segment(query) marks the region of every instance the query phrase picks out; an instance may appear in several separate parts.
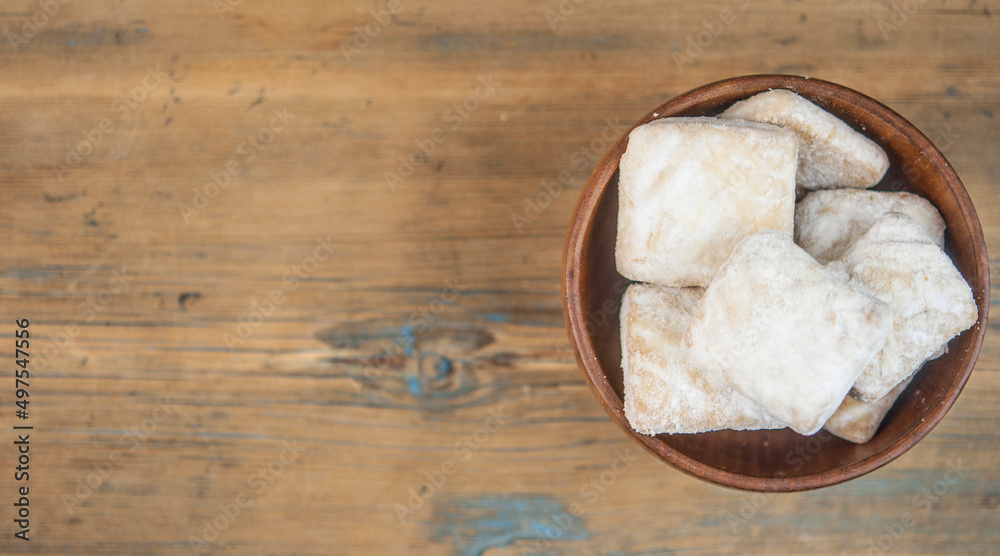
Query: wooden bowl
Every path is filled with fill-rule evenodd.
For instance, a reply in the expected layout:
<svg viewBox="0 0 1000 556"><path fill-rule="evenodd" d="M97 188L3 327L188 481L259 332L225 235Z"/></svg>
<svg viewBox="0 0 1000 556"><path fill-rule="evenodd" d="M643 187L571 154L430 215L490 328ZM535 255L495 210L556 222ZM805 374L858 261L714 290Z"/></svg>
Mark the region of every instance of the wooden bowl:
<svg viewBox="0 0 1000 556"><path fill-rule="evenodd" d="M833 485L873 471L900 456L930 432L956 400L974 367L985 334L989 301L989 275L987 253L981 225L964 186L943 155L922 132L886 106L849 88L816 79L782 75L752 75L720 81L687 92L659 106L635 125L670 116L714 116L736 101L770 89L783 88L796 92L834 114L884 148L890 160L890 170L875 190L906 190L924 196L938 208L947 226L945 249L972 288L979 311L978 323L951 341L947 354L926 364L893 407L872 440L859 446L822 432L807 438L789 429L647 436L634 432L624 416L618 310L623 292L630 282L617 273L614 254L616 235L619 161L628 141L627 132L611 149L595 169L579 199L564 252L563 267L564 312L576 356L594 393L616 423L653 454L684 472L721 485L756 491L798 491Z"/></svg>

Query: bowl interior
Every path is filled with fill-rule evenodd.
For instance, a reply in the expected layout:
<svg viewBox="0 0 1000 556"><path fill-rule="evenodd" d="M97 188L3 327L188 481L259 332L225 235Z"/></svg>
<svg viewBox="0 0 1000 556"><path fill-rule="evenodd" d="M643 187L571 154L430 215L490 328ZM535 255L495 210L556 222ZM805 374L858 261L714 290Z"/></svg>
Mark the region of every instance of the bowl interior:
<svg viewBox="0 0 1000 556"><path fill-rule="evenodd" d="M788 429L759 431L722 431L700 434L644 436L633 431L624 416L618 313L622 294L630 282L617 273L614 259L618 190L618 163L627 143L627 134L613 147L598 166L581 195L564 258L564 303L570 334L590 385L613 418L632 436L659 457L686 472L723 485L754 490L801 490L830 485L867 473L901 455L933 428L956 399L975 363L984 336L988 305L989 278L985 244L978 218L959 178L935 146L907 121L878 102L845 87L815 79L774 75L740 77L701 87L661 105L635 125L661 117L714 115L736 101L773 88L791 89L834 114L883 147L890 158L890 170L876 189L909 191L927 198L939 209L947 225L945 249L970 284L981 313L977 324L950 342L948 354L926 364L895 405L872 440L859 446L823 432L807 438Z"/></svg>

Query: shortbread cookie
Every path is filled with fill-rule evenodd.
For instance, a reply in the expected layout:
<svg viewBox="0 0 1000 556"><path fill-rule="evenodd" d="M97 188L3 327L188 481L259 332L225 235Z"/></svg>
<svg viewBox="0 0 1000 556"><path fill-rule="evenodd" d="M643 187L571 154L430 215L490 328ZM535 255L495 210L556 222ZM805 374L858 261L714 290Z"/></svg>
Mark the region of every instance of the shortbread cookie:
<svg viewBox="0 0 1000 556"><path fill-rule="evenodd" d="M842 265L852 278L861 282L893 308L893 339L868 366L858 379L851 393L857 399L868 402L882 398L900 382L913 374L948 341L974 324L978 317L978 310L969 285L950 259L926 233L920 224L904 214L892 212L881 217L844 255L841 260L830 265Z"/></svg>
<svg viewBox="0 0 1000 556"><path fill-rule="evenodd" d="M665 118L639 126L630 133L628 146L620 161L619 202L616 254L617 268L622 275L634 280L673 286L707 286L740 239L760 230L773 229L792 235L797 143L793 133L778 127L757 123L711 118Z"/></svg>
<svg viewBox="0 0 1000 556"><path fill-rule="evenodd" d="M840 188L867 188L876 185L885 174L889 166L888 157L882 148L835 116L795 93L784 89L774 89L736 103L721 114L719 118L734 118L778 125L793 130L799 139L797 183L809 190Z"/></svg>
<svg viewBox="0 0 1000 556"><path fill-rule="evenodd" d="M868 442L875 434L885 416L910 382L909 377L896 386L884 397L871 403L860 402L847 395L839 407L826 423L823 428L832 434L848 441L860 444Z"/></svg>
<svg viewBox="0 0 1000 556"><path fill-rule="evenodd" d="M864 287L850 284L848 274L823 267L782 233L766 230L743 239L707 290L683 339L689 362L764 407L771 414L801 434L810 435L818 431L841 403L862 371L882 348L891 330L890 306L865 292Z"/></svg>
<svg viewBox="0 0 1000 556"><path fill-rule="evenodd" d="M784 424L773 418L761 407L730 388L721 385L688 364L680 344L695 309L703 294L702 288L676 288L634 283L625 293L620 312L625 415L636 432L652 435L664 433L693 433L725 429L746 430L751 429L784 428Z"/></svg>
<svg viewBox="0 0 1000 556"><path fill-rule="evenodd" d="M843 189L811 192L795 206L795 242L822 264L836 260L884 214L895 211L906 214L919 223L938 247L943 247L945 224L939 212L928 200L911 193Z"/></svg>

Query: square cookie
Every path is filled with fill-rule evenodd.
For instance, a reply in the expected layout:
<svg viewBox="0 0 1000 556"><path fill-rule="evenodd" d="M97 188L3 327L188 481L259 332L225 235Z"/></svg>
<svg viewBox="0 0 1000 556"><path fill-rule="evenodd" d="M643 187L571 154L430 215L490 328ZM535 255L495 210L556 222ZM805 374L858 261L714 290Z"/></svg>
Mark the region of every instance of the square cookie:
<svg viewBox="0 0 1000 556"><path fill-rule="evenodd" d="M841 260L829 266L841 265L853 278L869 288L892 308L893 319L891 340L859 377L851 393L857 400L868 402L880 399L902 381L916 372L925 361L935 355L950 339L973 325L978 317L978 310L970 287L947 255L931 239L920 224L904 214L892 212L881 217L844 255Z"/></svg>
<svg viewBox="0 0 1000 556"><path fill-rule="evenodd" d="M837 117L797 94L786 89L774 89L736 103L721 114L718 118L734 118L777 125L793 130L799 139L797 183L808 190L839 188L867 188L876 185L885 174L889 166L888 157L882 148Z"/></svg>
<svg viewBox="0 0 1000 556"><path fill-rule="evenodd" d="M747 237L739 244L707 290L683 339L689 362L756 402L799 434L810 435L818 431L841 403L860 374L882 348L891 330L890 306L850 283L849 275L822 266L781 232L765 231Z"/></svg>
<svg viewBox="0 0 1000 556"><path fill-rule="evenodd" d="M908 385L912 381L908 378L896 386L885 397L870 403L861 402L847 395L837 410L826 423L823 428L832 434L848 441L860 444L868 442L875 434L885 416Z"/></svg>
<svg viewBox="0 0 1000 556"><path fill-rule="evenodd" d="M672 286L707 286L737 243L749 234L766 229L773 229L792 234L797 143L792 132L766 124L710 118L664 118L637 127L630 133L628 146L620 161L619 201L616 252L617 268L622 275L633 280Z"/></svg>
<svg viewBox="0 0 1000 556"><path fill-rule="evenodd" d="M633 283L624 295L620 314L625 415L636 432L652 435L664 433L694 433L724 429L746 430L786 427L783 423L773 418L761 407L730 388L716 383L713 379L688 364L681 346L681 339L703 294L702 288L676 288Z"/></svg>
<svg viewBox="0 0 1000 556"><path fill-rule="evenodd" d="M836 260L882 216L889 212L899 212L908 215L921 225L936 245L943 248L945 224L939 212L928 200L909 192L887 192L863 190L842 189L811 192L797 203L795 210L795 242L818 261L824 263Z"/></svg>

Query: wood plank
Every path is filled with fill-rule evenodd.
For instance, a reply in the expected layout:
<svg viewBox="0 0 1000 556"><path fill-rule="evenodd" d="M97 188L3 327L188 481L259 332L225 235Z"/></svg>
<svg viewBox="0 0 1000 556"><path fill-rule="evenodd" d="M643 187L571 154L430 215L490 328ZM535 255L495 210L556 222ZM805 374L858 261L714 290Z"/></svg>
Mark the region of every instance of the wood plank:
<svg viewBox="0 0 1000 556"><path fill-rule="evenodd" d="M242 2L220 17L208 1L67 3L16 53L8 39L41 4L10 0L0 14L0 310L8 339L16 318L31 318L38 351L32 393L31 542L14 539L9 504L0 549L3 554L188 553L192 536L206 541L202 554L453 554L868 553L908 510L917 521L891 542L891 552L991 554L1000 546L1000 441L994 401L1000 393L1000 341L989 333L975 371L958 403L929 437L891 465L847 484L808 493L759 497L698 482L655 461L609 422L575 366L562 321L558 275L564 238L579 190L613 136L667 98L702 84L735 75L772 72L805 74L841 83L881 100L920 127L943 149L970 191L991 248L1000 242L1000 130L998 1L925 1L904 25L883 35L879 20L891 21L892 2L790 2L408 2L361 52L346 58L341 48L386 2ZM572 183L519 232L511 218L564 170ZM394 191L384 181L438 127L447 136ZM242 170L187 222L181 210L233 159ZM725 8L736 17L688 64L674 61ZM238 145L270 124L275 109L294 116L251 161ZM53 169L105 119L115 126L60 178ZM0 501L14 502L14 449L0 452ZM923 494L958 461L965 475L932 505ZM457 121L455 106L474 94L487 75L498 85ZM450 462L455 470L440 485L420 489ZM551 26L545 14L561 7L573 12ZM620 456L630 463L621 475L607 474ZM563 515L576 503L585 513L567 524ZM236 518L224 516L239 500L251 500ZM423 503L410 512L411 488ZM134 107L114 103L132 92ZM166 74L156 85L148 67Z"/></svg>

